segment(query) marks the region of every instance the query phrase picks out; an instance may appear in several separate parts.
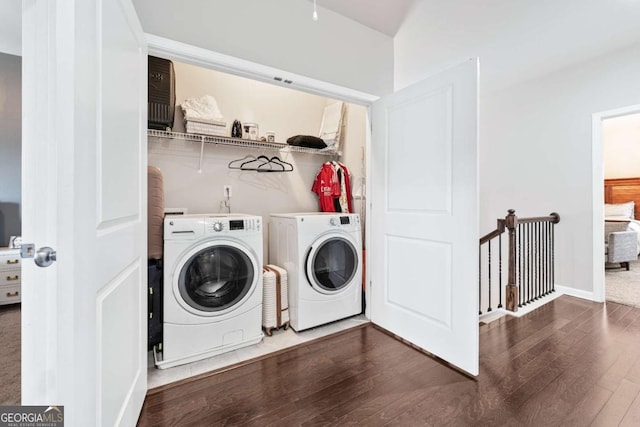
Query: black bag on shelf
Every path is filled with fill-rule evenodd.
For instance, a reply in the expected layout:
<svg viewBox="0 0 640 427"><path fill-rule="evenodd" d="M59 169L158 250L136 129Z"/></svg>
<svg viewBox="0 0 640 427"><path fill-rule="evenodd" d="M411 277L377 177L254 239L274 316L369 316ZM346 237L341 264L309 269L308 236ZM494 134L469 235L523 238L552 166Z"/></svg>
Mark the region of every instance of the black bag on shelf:
<svg viewBox="0 0 640 427"><path fill-rule="evenodd" d="M175 76L174 67L172 61L151 56L148 56L148 129L165 130L173 127L176 100L175 87Z"/></svg>
<svg viewBox="0 0 640 427"><path fill-rule="evenodd" d="M148 351L152 350L154 346L160 344L163 339L163 306L162 287L163 283L162 276L162 261L151 259L148 263Z"/></svg>
<svg viewBox="0 0 640 427"><path fill-rule="evenodd" d="M307 135L297 135L287 139L287 144L294 146L305 147L310 148L321 149L327 147L326 143L320 138L318 137Z"/></svg>

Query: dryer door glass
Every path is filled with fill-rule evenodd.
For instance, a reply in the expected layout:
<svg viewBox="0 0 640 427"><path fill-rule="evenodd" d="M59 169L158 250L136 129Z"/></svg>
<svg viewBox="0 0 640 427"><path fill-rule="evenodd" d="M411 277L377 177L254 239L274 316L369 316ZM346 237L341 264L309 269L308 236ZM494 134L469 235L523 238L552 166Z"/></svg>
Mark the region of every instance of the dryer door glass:
<svg viewBox="0 0 640 427"><path fill-rule="evenodd" d="M243 299L250 290L254 280L255 267L247 254L239 249L231 246L220 245L201 250L195 254L185 263L180 272L179 281L179 290L182 297L189 305L199 310L209 312L221 311L233 306Z"/></svg>
<svg viewBox="0 0 640 427"><path fill-rule="evenodd" d="M310 252L307 266L312 267L308 270L312 273L311 283L319 286L322 290L332 292L341 290L350 283L357 271L358 265L357 266L358 258L356 250L352 243L341 237L334 237L323 241L317 249Z"/></svg>

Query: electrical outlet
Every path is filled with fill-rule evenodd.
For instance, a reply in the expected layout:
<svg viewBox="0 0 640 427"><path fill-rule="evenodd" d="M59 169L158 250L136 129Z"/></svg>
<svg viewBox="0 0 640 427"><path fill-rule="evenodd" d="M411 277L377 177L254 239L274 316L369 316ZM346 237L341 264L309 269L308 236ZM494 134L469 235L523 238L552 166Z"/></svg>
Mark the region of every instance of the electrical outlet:
<svg viewBox="0 0 640 427"><path fill-rule="evenodd" d="M232 186L230 185L224 185L223 190L223 197L227 198L231 198L232 196Z"/></svg>

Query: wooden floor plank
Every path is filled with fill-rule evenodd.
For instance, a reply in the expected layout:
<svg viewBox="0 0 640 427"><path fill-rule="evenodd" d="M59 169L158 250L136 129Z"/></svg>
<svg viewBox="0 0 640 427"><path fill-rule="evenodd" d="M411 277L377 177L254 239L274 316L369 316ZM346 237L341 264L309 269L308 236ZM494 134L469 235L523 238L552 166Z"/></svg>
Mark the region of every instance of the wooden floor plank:
<svg viewBox="0 0 640 427"><path fill-rule="evenodd" d="M621 381L627 376L640 354L640 342L634 342L629 342L620 356L602 377L598 383L598 385L607 389L613 392L619 387Z"/></svg>
<svg viewBox="0 0 640 427"><path fill-rule="evenodd" d="M620 425L622 427L635 427L640 426L640 394L638 394L623 418Z"/></svg>
<svg viewBox="0 0 640 427"><path fill-rule="evenodd" d="M409 346L371 325L320 341L312 341L289 351L220 373L151 392L147 395L138 426L240 425L264 426L301 425L369 426L514 425L574 426L587 425L639 425L640 414L640 309L612 303L600 304L563 296L523 317L499 319L480 327L480 376L472 379Z"/></svg>
<svg viewBox="0 0 640 427"><path fill-rule="evenodd" d="M615 426L619 425L634 401L640 392L640 386L630 382L623 380L620 385L598 414L591 425L595 427L602 427Z"/></svg>
<svg viewBox="0 0 640 427"><path fill-rule="evenodd" d="M640 385L640 351L637 355L637 359L636 360L630 369L627 373L625 377L625 379L636 384Z"/></svg>
<svg viewBox="0 0 640 427"><path fill-rule="evenodd" d="M595 418L613 394L611 391L596 386L587 391L582 400L569 411L566 418L560 417L559 418L560 425L580 427L590 425Z"/></svg>

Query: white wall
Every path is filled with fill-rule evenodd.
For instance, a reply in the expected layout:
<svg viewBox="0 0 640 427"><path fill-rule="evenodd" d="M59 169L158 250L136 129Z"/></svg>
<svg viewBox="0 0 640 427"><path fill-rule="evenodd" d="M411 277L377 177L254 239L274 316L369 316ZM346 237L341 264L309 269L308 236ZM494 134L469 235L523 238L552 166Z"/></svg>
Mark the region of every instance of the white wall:
<svg viewBox="0 0 640 427"><path fill-rule="evenodd" d="M634 114L626 116L608 119L603 121L603 155L604 177L608 179L611 178L628 178L640 176L640 114Z"/></svg>
<svg viewBox="0 0 640 427"><path fill-rule="evenodd" d="M214 0L191 0L185 3L172 0L133 0L145 32L294 73L373 94L381 94L391 92L393 84L393 40L389 37L328 10L319 8L320 19L316 22L311 20L313 3L303 0L236 0L232 1Z"/></svg>
<svg viewBox="0 0 640 427"><path fill-rule="evenodd" d="M630 46L640 40L640 26L637 19L640 14L640 2L627 0L571 0L553 1L469 0L421 0L416 2L394 38L395 88L401 88L426 76L474 57L480 57L481 91L485 93L505 88L607 53Z"/></svg>
<svg viewBox="0 0 640 427"><path fill-rule="evenodd" d="M270 213L318 211L317 196L310 191L315 176L322 163L331 158L325 156L305 153L280 153L273 151L205 144L202 171L198 170L201 144L194 142L149 138L149 164L159 167L163 173L165 189L165 203L167 207L188 208L190 213L208 213L227 212L219 206L223 198L223 185L232 185L231 211L263 216L266 224ZM283 142L290 136L301 134L318 135L324 106L334 101L326 98L189 65L174 62L176 73L176 95L178 104L187 98L207 94L214 96L221 111L230 124L235 117L245 122L251 120L259 124L261 133L270 130L276 131L276 140ZM355 186L361 175L361 155L365 140L365 128L366 108L355 105L347 105L346 125L341 144L342 160L351 170ZM275 156L294 164L294 171L287 173L261 173L228 169L228 163L249 154ZM181 113L173 128L177 132L182 125ZM267 254L267 227L265 227L265 258Z"/></svg>
<svg viewBox="0 0 640 427"><path fill-rule="evenodd" d="M268 131L275 131L276 141L285 143L287 138L299 134L318 135L326 98L293 90L192 65L173 61L177 78L176 91L176 114L173 131L184 132L183 114L180 105L185 99L210 95L215 98L224 120L228 123L227 130L229 135L232 122L237 119L243 123L252 122L259 124L259 130L261 137Z"/></svg>
<svg viewBox="0 0 640 427"><path fill-rule="evenodd" d="M0 4L0 52L14 55L21 56L22 46L22 14L22 0L3 0Z"/></svg>
<svg viewBox="0 0 640 427"><path fill-rule="evenodd" d="M481 231L489 231L495 225L495 218L504 216L507 208L514 208L520 216L535 216L555 211L561 215L561 223L557 226L556 259L556 283L589 292L593 292L592 263L603 261L592 259L592 212L593 201L592 178L592 114L634 104L640 99L640 45L588 61L482 99L481 104L480 175L481 201Z"/></svg>
<svg viewBox="0 0 640 427"><path fill-rule="evenodd" d="M22 97L21 90L21 57L0 53L0 246L7 246L10 235L21 235L21 218L20 214L21 198L21 151L22 147L21 140L21 101Z"/></svg>
<svg viewBox="0 0 640 427"><path fill-rule="evenodd" d="M432 73L478 55L480 62L480 234L495 230L495 220L506 215L507 209L514 208L519 216L539 216L555 211L562 215L556 236L556 283L588 292L593 291L593 264L592 243L592 114L638 103L640 96L640 29L636 19L640 3L621 0L600 1L532 2L523 8L521 3L490 0L475 5L464 1L438 2L427 0L417 3L395 37L395 88L404 87Z"/></svg>

